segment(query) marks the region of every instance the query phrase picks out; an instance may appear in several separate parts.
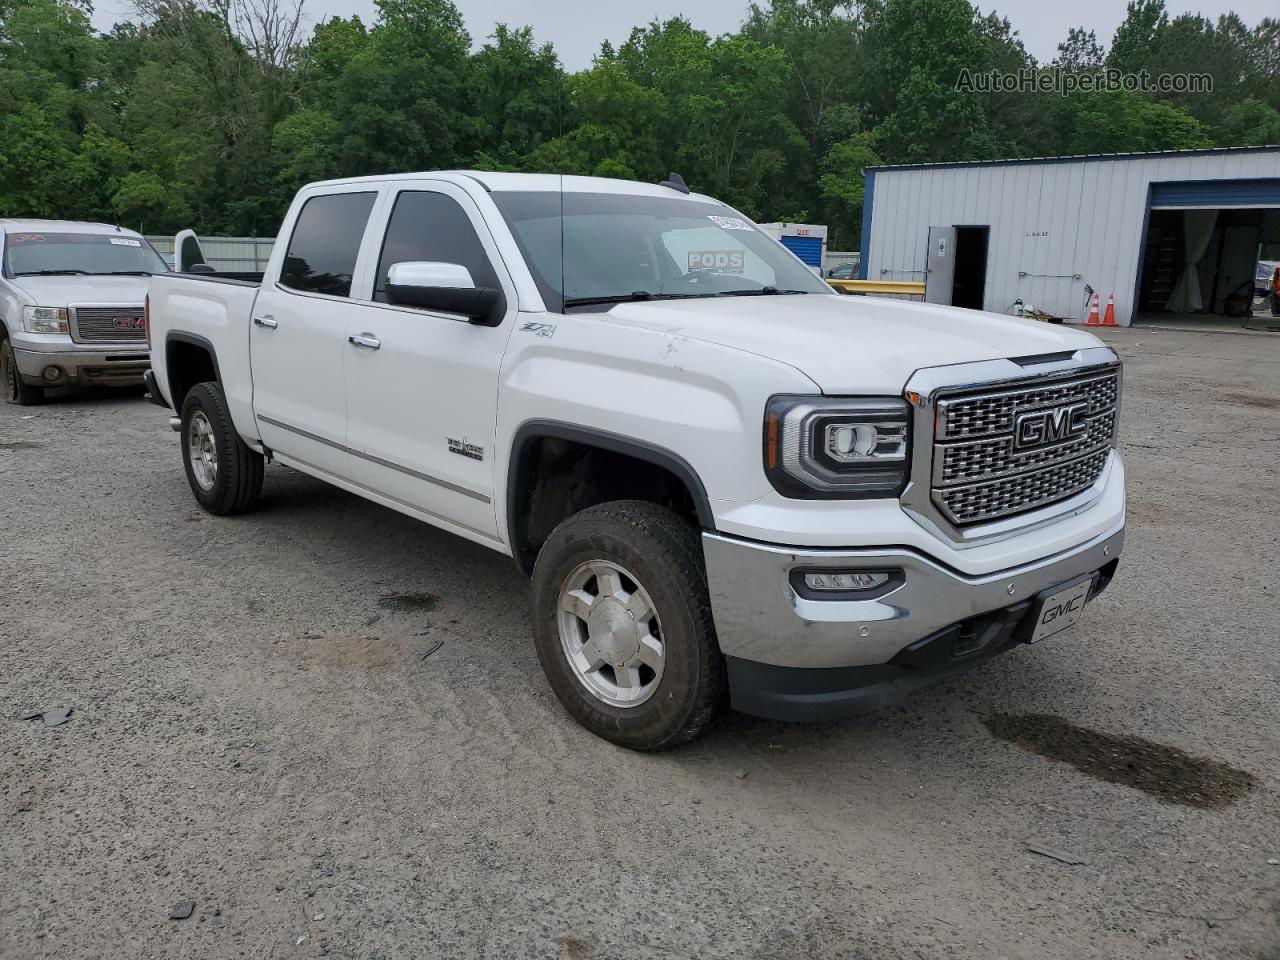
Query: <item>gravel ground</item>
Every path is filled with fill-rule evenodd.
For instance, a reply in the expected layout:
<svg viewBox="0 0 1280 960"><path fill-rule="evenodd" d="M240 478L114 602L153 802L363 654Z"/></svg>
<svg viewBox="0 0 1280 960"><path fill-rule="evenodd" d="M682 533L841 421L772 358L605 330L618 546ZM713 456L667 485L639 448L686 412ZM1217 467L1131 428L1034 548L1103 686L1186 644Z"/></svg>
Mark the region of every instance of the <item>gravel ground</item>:
<svg viewBox="0 0 1280 960"><path fill-rule="evenodd" d="M631 754L590 736L567 719L542 678L526 625L525 584L509 560L279 467L269 467L262 510L240 519L211 519L193 505L164 413L133 394L73 394L30 409L0 406L0 955L9 958L567 958L1127 958L1280 958L1280 620L1276 612L1280 533L1280 337L1147 331L1107 333L1128 361L1123 439L1130 472L1130 537L1117 581L1072 632L1010 655L869 720L792 727L730 716L705 741L663 756ZM1031 739L993 735L1027 713L1038 715ZM1179 796L1180 784L1214 779L1212 803ZM57 706L74 712L58 727L23 718ZM1188 766L1161 791L1150 762ZM169 919L178 901L195 902L189 919Z"/></svg>

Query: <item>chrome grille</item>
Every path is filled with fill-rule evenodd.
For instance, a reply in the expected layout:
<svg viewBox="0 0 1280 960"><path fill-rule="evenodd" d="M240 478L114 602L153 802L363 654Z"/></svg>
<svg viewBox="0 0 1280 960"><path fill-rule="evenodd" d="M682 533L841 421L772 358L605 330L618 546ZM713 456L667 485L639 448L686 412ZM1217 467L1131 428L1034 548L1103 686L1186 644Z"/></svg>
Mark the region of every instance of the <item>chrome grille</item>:
<svg viewBox="0 0 1280 960"><path fill-rule="evenodd" d="M1105 465L1110 450L1102 450L1079 459L1027 474L968 486L945 489L940 492L940 503L944 510L958 521L968 523L1008 516L1048 504L1084 490L1094 483Z"/></svg>
<svg viewBox="0 0 1280 960"><path fill-rule="evenodd" d="M938 400L933 451L932 499L944 516L956 525L973 524L1028 512L1072 496L1090 487L1104 470L1115 435L1120 371L1114 366L1100 373L1095 369L1086 374L1035 381L994 390L972 391ZM1074 437L1017 449L1015 430L1023 414L1084 404L1077 412L1085 427Z"/></svg>
<svg viewBox="0 0 1280 960"><path fill-rule="evenodd" d="M143 342L146 335L143 323L143 306L83 306L72 309L72 338L79 342Z"/></svg>
<svg viewBox="0 0 1280 960"><path fill-rule="evenodd" d="M992 435L1011 432L1015 415L1027 410L1058 406L1067 403L1086 401L1090 404L1090 414L1113 408L1118 398L1118 376L1114 372L1104 376L1060 382L1049 385L1009 390L939 402L938 440L949 440Z"/></svg>

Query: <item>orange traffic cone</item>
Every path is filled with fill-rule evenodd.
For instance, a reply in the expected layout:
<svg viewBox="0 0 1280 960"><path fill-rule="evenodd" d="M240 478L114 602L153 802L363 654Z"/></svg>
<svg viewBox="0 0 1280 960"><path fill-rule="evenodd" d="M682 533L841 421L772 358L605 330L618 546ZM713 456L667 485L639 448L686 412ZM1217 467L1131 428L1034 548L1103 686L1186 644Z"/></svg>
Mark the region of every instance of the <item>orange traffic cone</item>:
<svg viewBox="0 0 1280 960"><path fill-rule="evenodd" d="M1099 316L1099 297L1097 293L1094 293L1091 303L1089 315L1085 323L1088 326L1098 326L1102 325Z"/></svg>
<svg viewBox="0 0 1280 960"><path fill-rule="evenodd" d="M1118 326L1115 317L1114 294L1110 294L1102 322L1102 325L1108 327L1114 327Z"/></svg>

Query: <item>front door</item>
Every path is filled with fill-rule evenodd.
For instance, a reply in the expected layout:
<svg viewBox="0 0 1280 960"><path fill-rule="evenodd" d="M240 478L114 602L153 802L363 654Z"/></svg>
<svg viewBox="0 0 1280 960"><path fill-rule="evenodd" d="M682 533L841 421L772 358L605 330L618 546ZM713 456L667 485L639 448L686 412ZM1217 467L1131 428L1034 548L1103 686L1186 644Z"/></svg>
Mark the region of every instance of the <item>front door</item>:
<svg viewBox="0 0 1280 960"><path fill-rule="evenodd" d="M303 201L282 260L274 259L254 306L250 334L255 414L261 439L271 450L331 474L346 476L349 459L345 449L347 428L344 366L348 357L347 326L352 307L351 292L364 234L378 193L374 191L314 194Z"/></svg>
<svg viewBox="0 0 1280 960"><path fill-rule="evenodd" d="M951 304L954 284L956 233L955 227L943 226L929 226L924 301L941 304Z"/></svg>
<svg viewBox="0 0 1280 960"><path fill-rule="evenodd" d="M352 450L352 478L380 494L424 513L459 533L486 543L497 540L494 446L499 369L516 310L514 289L482 217L464 190L448 183L414 185L387 199L385 240L373 246L381 252L372 281L372 303L358 303L348 318L346 371L349 445ZM462 316L391 304L386 295L387 272L394 263L423 261L456 263L466 267L476 285L503 289L502 322L495 326L475 325Z"/></svg>

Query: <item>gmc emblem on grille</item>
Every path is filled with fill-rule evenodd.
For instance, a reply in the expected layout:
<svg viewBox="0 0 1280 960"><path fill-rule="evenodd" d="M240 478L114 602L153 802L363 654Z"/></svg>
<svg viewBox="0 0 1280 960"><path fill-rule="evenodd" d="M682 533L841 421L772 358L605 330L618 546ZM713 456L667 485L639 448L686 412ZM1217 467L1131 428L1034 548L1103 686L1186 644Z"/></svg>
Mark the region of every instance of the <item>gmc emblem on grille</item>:
<svg viewBox="0 0 1280 960"><path fill-rule="evenodd" d="M141 317L114 317L112 321L113 328L117 330L132 330L144 328L144 319Z"/></svg>
<svg viewBox="0 0 1280 960"><path fill-rule="evenodd" d="M1021 414L1015 419L1014 448L1020 450L1051 445L1068 441L1085 433L1088 429L1087 415L1089 407L1087 401L1076 404Z"/></svg>

